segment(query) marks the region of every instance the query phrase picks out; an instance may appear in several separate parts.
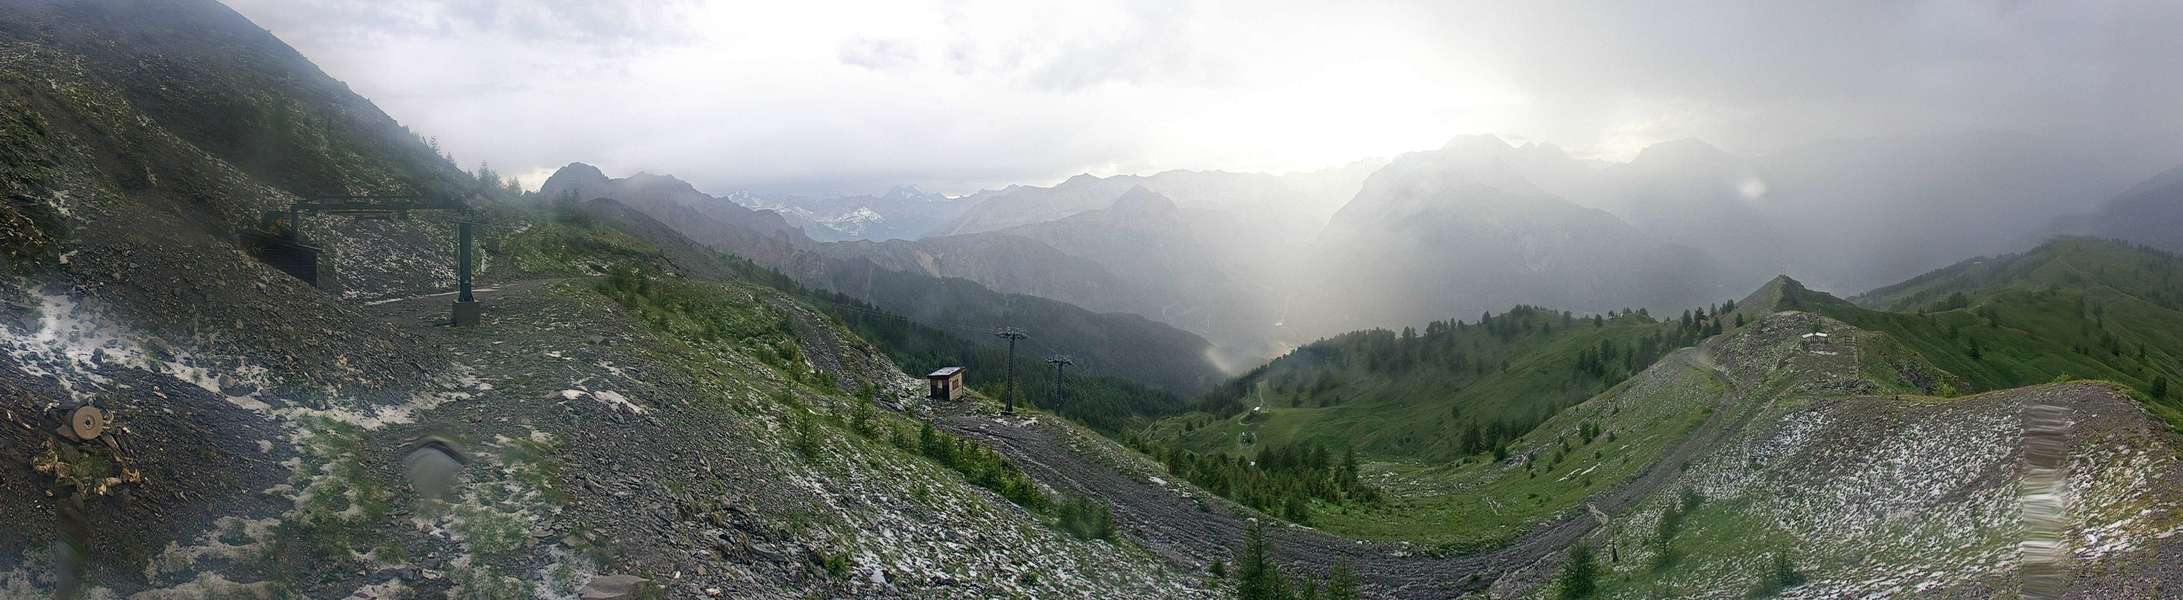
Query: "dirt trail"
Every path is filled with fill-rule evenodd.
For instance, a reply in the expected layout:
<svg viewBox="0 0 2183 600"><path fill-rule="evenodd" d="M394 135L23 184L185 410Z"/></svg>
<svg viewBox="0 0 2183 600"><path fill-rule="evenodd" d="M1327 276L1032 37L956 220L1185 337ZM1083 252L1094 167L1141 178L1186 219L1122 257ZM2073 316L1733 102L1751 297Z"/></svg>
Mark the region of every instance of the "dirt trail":
<svg viewBox="0 0 2183 600"><path fill-rule="evenodd" d="M1121 532L1186 569L1197 569L1214 560L1231 560L1255 512L1157 472L1148 462L1135 469L1119 464L1137 459L1107 454L1123 452L1104 439L1085 439L1082 432L1045 419L957 413L937 417L937 426L988 443L1042 482L1068 492L1101 497L1112 504ZM1733 410L1744 388L1732 384L1704 422L1639 476L1591 498L1588 509L1567 511L1562 517L1543 523L1505 548L1467 556L1439 557L1419 555L1406 545L1353 540L1302 527L1281 525L1268 530L1282 564L1323 574L1337 561L1346 559L1364 575L1372 596L1412 598L1451 598L1487 589L1497 578L1556 555L1600 526L1590 510L1617 517L1673 480L1682 464L1709 450L1749 419L1750 410ZM446 306L422 297L374 306L375 311L415 325L437 323ZM504 283L492 294L499 302L535 302L555 280ZM1686 368L1705 370L1726 381L1728 377L1703 350L1683 350L1667 357ZM521 352L519 363L531 363L535 348ZM592 458L615 453L585 449L578 451ZM532 415L528 422L551 421L550 415ZM543 396L545 391L525 389L522 396ZM481 364L490 373L507 369ZM503 379L501 385L512 388L515 381ZM614 470L629 470L633 465L616 465ZM655 391L647 397L674 396ZM486 355L508 354L509 347Z"/></svg>
<svg viewBox="0 0 2183 600"><path fill-rule="evenodd" d="M991 414L957 414L938 419L943 428L984 441L1008 456L1040 481L1069 492L1098 496L1112 503L1121 531L1163 555L1195 568L1217 559L1230 560L1256 513L1181 482L1133 475L1086 453L1082 442L1056 424L1039 419L1002 418ZM1587 511L1579 510L1542 524L1508 546L1493 551L1460 557L1433 557L1414 554L1402 545L1354 540L1292 525L1269 529L1279 562L1323 574L1338 560L1347 559L1364 575L1373 595L1406 598L1452 598L1486 589L1498 577L1555 555L1600 525ZM1756 410L1733 410L1747 387L1732 382L1703 423L1639 476L1591 498L1591 509L1615 516L1625 512L1673 480L1682 467L1747 423ZM1707 370L1726 382L1729 375L1713 363L1706 349L1676 351L1669 358L1689 368Z"/></svg>

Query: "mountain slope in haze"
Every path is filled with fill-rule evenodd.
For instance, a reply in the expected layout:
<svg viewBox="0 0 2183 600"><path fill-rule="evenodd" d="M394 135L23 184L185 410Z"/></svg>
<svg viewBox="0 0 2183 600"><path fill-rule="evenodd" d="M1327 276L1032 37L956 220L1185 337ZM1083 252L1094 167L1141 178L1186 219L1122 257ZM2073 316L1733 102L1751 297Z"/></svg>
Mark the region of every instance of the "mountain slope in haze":
<svg viewBox="0 0 2183 600"><path fill-rule="evenodd" d="M1713 264L1702 252L1657 241L1607 213L1577 206L1539 191L1499 155L1508 148L1498 141L1458 140L1445 149L1404 155L1374 174L1320 234L1302 280L1293 282L1285 324L1307 337L1361 328L1397 326L1528 303L1592 312L1639 307L1659 309L1695 305L1720 294Z"/></svg>
<svg viewBox="0 0 2183 600"><path fill-rule="evenodd" d="M2139 176L2126 161L2101 158L2112 153L2078 148L2044 137L2006 133L1968 133L1869 140L1846 140L1808 145L1760 158L1754 168L1767 191L1755 204L1789 235L1782 245L1803 262L1792 262L1788 270L1819 286L1840 289L1863 289L1899 280L1975 255L2001 252L2024 247L2055 216L2078 212Z"/></svg>
<svg viewBox="0 0 2183 600"><path fill-rule="evenodd" d="M736 203L704 194L686 182L672 177L642 173L624 178L609 178L595 167L584 163L572 163L558 170L540 185L539 196L549 199L564 201L584 201L596 198L612 198L673 226L692 239L711 246L736 249L738 254L754 260L778 259L813 244L802 232L776 212L750 209Z"/></svg>
<svg viewBox="0 0 2183 600"><path fill-rule="evenodd" d="M1373 160L1318 171L1280 175L1216 172L1170 171L1147 176L1075 177L1049 188L1019 186L960 199L972 207L946 236L927 239L982 239L1003 235L1031 238L1092 263L1128 285L1107 287L1086 297L1052 296L1047 297L1140 315L1206 336L1220 348L1224 364L1243 365L1270 357L1302 341L1277 328L1285 291L1311 250L1310 243L1332 214L1354 195L1361 181L1385 162ZM1014 275L967 272L961 274L1000 290L1045 295L1043 291L1008 287L1001 281ZM1154 258L1153 247L1167 254Z"/></svg>
<svg viewBox="0 0 2183 600"><path fill-rule="evenodd" d="M995 291L1063 301L1092 311L1137 313L1145 306L1138 301L1146 292L1096 263L1061 251L1041 241L1027 237L999 234L975 234L971 235L934 237L920 240L848 241L819 245L814 252L843 261L868 262L883 269L932 277L964 279Z"/></svg>
<svg viewBox="0 0 2183 600"><path fill-rule="evenodd" d="M879 195L864 195L813 197L792 195L768 197L747 193L731 194L728 198L750 208L779 213L794 222L809 236L818 241L873 240L913 240L925 237L950 224L969 208L971 203L936 193L924 192L912 186L899 186Z"/></svg>
<svg viewBox="0 0 2183 600"><path fill-rule="evenodd" d="M1226 216L1182 209L1171 199L1140 186L1126 189L1107 206L1047 222L1025 224L997 231L930 237L915 241L853 242L824 245L819 251L849 259L865 259L887 269L972 280L991 289L1061 300L1097 311L1135 314L1207 337L1229 358L1222 362L1241 364L1275 351L1265 337L1275 316L1274 291L1263 282L1249 279L1265 257L1218 245L1226 229L1208 230L1207 223L1225 222Z"/></svg>
<svg viewBox="0 0 2183 600"><path fill-rule="evenodd" d="M2119 157L2113 147L2089 147L2041 136L1996 131L1824 141L1757 155L1735 154L1695 139L1652 144L1626 163L1576 158L1553 146L1534 143L1511 145L1490 136L1464 136L1475 151L1492 154L1541 190L1575 204L1604 210L1663 240L1703 250L1719 264L1727 284L1739 290L1777 273L1790 273L1829 289L1864 289L1899 280L1970 255L2002 252L2030 245L2049 232L2051 218L2086 212L2100 199L2112 197L2154 166L2172 165L2178 149L2152 144L2142 152ZM2110 235L2081 229L2064 232Z"/></svg>
<svg viewBox="0 0 2183 600"><path fill-rule="evenodd" d="M607 202L553 206L491 190L470 200L482 227L483 326L446 328L452 231L427 217L380 222L314 216L302 234L329 247L323 264L341 269L342 292L313 289L239 251L235 235L305 194L480 184L413 138L375 138L337 130L360 122L329 117L369 103L298 82L331 81L261 29L213 2L0 3L0 187L6 261L0 287L0 453L10 457L0 486L0 597L572 597L596 575L639 575L665 597L1107 596L1210 597L1204 582L1149 553L1062 532L1042 490L988 450L949 435L946 461L896 440L916 439L918 421L837 386L868 382L896 407L922 389L836 322L770 287L720 276L690 242ZM248 119L222 125L242 139L311 140L301 148L192 139L198 112L159 112L127 91L140 75L170 88L316 115L264 131ZM110 412L105 444L71 442L53 433L64 411L86 402ZM106 68L202 57L179 71ZM638 268L653 276L594 279L589 273ZM247 162L257 149L294 153L260 165ZM285 74L258 79L249 70L271 64Z"/></svg>
<svg viewBox="0 0 2183 600"><path fill-rule="evenodd" d="M1211 230L1204 224L1225 221L1225 216L1187 211L1170 198L1141 186L1131 188L1105 207L1053 221L1011 227L996 233L1036 240L1072 256L1087 257L1137 290L1130 312L1206 336L1232 356L1253 358L1271 350L1261 337L1273 319L1275 290L1258 277L1273 269L1259 262L1267 258L1224 243L1225 230Z"/></svg>
<svg viewBox="0 0 2183 600"><path fill-rule="evenodd" d="M2063 234L2089 235L2119 239L2145 244L2172 252L2183 252L2183 166L2178 166L2144 181L2112 199L2096 213L2066 217L2058 220L2054 228Z"/></svg>
<svg viewBox="0 0 2183 600"><path fill-rule="evenodd" d="M1142 187L1175 200L1180 206L1193 209L1219 209L1239 218L1260 219L1295 227L1315 228L1352 196L1358 184L1385 161L1365 160L1338 167L1282 175L1195 171L1167 171L1148 176L1127 175L1104 177L1082 174L1050 187L1016 186L973 194L959 200L969 207L957 221L937 233L943 235L971 234L1057 220L1079 213L1105 208L1131 188Z"/></svg>
<svg viewBox="0 0 2183 600"><path fill-rule="evenodd" d="M903 242L812 243L775 214L729 205L736 211L761 216L765 231L721 221L690 204L722 202L691 189L687 183L656 175L635 186L631 179L610 179L586 165L576 164L557 172L541 195L568 190L614 198L650 215L702 243L782 273L804 286L839 293L874 307L928 325L946 328L968 339L987 339L998 327L1017 326L1032 334L1037 354L1064 353L1074 356L1085 373L1126 377L1173 393L1186 394L1205 388L1217 378L1218 370L1208 357L1210 345L1201 337L1134 315L1099 313L1047 298L998 292L966 279L936 276L913 259L892 263L894 270L866 257L834 255L849 248L897 246ZM1039 249L1014 253L1013 257L987 253L1002 265L1016 264ZM972 377L992 377L1000 374L979 372ZM1026 241L1010 240L1021 250Z"/></svg>

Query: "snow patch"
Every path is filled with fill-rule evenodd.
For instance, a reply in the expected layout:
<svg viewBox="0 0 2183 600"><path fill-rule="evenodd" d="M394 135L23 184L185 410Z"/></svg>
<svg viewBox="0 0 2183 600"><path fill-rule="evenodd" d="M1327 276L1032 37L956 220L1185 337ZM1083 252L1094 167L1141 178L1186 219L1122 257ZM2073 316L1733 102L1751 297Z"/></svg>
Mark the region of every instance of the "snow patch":
<svg viewBox="0 0 2183 600"><path fill-rule="evenodd" d="M622 394L611 390L590 390L580 387L562 390L559 394L563 400L576 400L589 397L619 412L630 414L646 414L649 410L637 404Z"/></svg>
<svg viewBox="0 0 2183 600"><path fill-rule="evenodd" d="M205 357L142 336L116 324L101 310L56 293L39 295L39 322L35 331L21 331L10 328L0 329L0 347L29 376L50 378L77 402L86 401L112 384L111 379L98 373L105 368L125 368L166 375L193 385L244 409L264 413L271 408L256 396L268 384L266 368L236 359ZM233 366L218 371L213 364L233 361ZM229 388L242 389L243 393L229 393Z"/></svg>
<svg viewBox="0 0 2183 600"><path fill-rule="evenodd" d="M161 574L185 572L196 567L199 562L206 560L240 561L260 555L265 550L274 528L282 522L277 518L246 520L230 516L218 519L193 545L183 546L171 541L161 553L149 561L144 570L146 579L156 581ZM239 543L230 543L231 533L239 537Z"/></svg>

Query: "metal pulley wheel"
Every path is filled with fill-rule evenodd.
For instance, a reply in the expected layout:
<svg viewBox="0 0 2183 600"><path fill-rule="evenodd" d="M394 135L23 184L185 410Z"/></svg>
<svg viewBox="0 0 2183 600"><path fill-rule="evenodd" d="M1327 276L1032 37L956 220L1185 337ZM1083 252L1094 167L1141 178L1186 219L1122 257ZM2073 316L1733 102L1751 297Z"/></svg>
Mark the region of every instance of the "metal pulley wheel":
<svg viewBox="0 0 2183 600"><path fill-rule="evenodd" d="M79 440L88 441L98 438L103 432L105 428L104 412L95 407L86 405L78 408L70 413L68 425L72 432Z"/></svg>

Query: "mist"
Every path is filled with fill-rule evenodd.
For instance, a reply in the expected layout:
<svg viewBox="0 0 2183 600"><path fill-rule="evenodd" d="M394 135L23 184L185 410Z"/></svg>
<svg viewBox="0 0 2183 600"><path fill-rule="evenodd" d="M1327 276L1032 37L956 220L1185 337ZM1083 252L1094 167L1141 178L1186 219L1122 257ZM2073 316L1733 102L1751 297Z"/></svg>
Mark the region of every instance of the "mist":
<svg viewBox="0 0 2183 600"><path fill-rule="evenodd" d="M1174 169L1287 172L1435 148L1455 134L1486 133L1558 145L1581 157L1627 160L1654 143L1695 137L1744 155L1773 154L1824 140L2005 131L2059 138L2107 160L2149 154L2174 158L2183 121L2183 81L2157 76L2182 49L2183 8L2151 1L2073 5L1955 2L1844 4L1781 9L1693 3L1623 7L1508 6L1496 3L1108 3L906 2L877 6L829 2L782 5L688 1L625 4L331 0L237 0L234 6L418 130L430 132L463 165L488 164L535 187L552 168L579 158L616 172L674 173L714 192L742 190L813 195L877 193L903 183L953 195L1014 184L1051 184L1076 174L1145 174Z"/></svg>
<svg viewBox="0 0 2183 600"><path fill-rule="evenodd" d="M0 430L0 597L129 598L1377 598L2150 597L2183 577L2183 154L2183 5L2146 2L1600 3L1229 1L0 0Z"/></svg>

